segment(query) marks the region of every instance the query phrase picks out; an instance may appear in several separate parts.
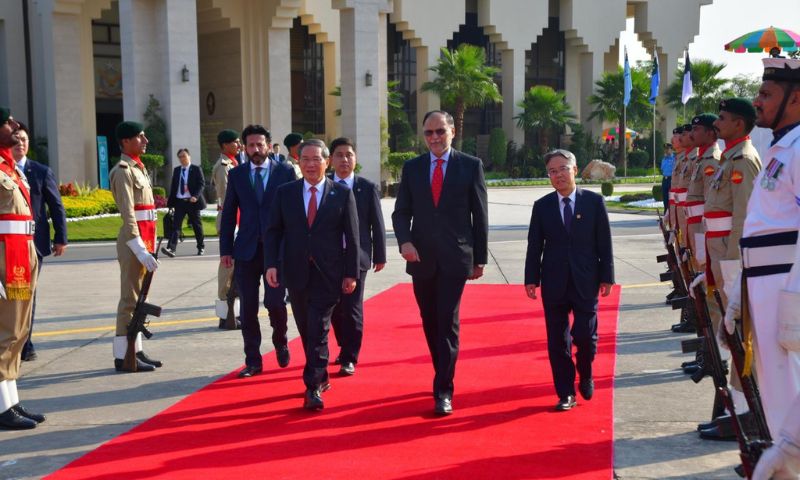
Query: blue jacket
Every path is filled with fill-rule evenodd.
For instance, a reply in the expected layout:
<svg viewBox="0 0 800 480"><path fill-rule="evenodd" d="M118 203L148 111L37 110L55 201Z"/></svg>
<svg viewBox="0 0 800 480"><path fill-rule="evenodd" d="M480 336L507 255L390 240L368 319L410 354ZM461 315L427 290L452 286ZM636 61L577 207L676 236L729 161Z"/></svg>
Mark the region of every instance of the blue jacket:
<svg viewBox="0 0 800 480"><path fill-rule="evenodd" d="M45 257L52 253L50 231L50 226L48 220L48 209L55 232L53 243L67 245L67 234L66 215L55 177L51 169L47 166L26 158L24 172L30 187L31 206L36 224L34 238L34 242L38 255Z"/></svg>

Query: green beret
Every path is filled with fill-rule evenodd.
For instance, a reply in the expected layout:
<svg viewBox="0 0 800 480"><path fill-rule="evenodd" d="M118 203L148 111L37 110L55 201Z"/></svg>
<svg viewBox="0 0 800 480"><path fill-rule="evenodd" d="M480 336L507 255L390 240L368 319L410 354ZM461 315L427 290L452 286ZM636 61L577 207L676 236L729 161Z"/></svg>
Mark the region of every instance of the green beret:
<svg viewBox="0 0 800 480"><path fill-rule="evenodd" d="M122 140L138 136L142 132L144 131L144 127L141 123L130 121L123 121L117 125L115 131L115 135L118 142Z"/></svg>
<svg viewBox="0 0 800 480"><path fill-rule="evenodd" d="M218 133L217 140L220 145L232 142L239 138L239 135L237 131L230 129L225 129Z"/></svg>
<svg viewBox="0 0 800 480"><path fill-rule="evenodd" d="M690 124L685 124L680 128L682 128L682 132L680 133L687 133L691 131L692 127L693 126L689 123Z"/></svg>
<svg viewBox="0 0 800 480"><path fill-rule="evenodd" d="M709 113L702 113L692 118L691 125L694 126L700 125L709 128L713 128L713 123L718 119L717 115Z"/></svg>
<svg viewBox="0 0 800 480"><path fill-rule="evenodd" d="M6 123L11 116L11 113L9 108L0 106L0 125L2 125Z"/></svg>
<svg viewBox="0 0 800 480"><path fill-rule="evenodd" d="M746 99L737 97L738 98L723 99L719 104L719 110L720 112L724 111L732 113L748 119L756 119L756 111L751 101Z"/></svg>
<svg viewBox="0 0 800 480"><path fill-rule="evenodd" d="M299 144L303 141L303 135L296 133L290 133L284 138L283 143L287 149Z"/></svg>
<svg viewBox="0 0 800 480"><path fill-rule="evenodd" d="M685 128L681 125L673 129L673 135L678 135L683 133L684 129Z"/></svg>

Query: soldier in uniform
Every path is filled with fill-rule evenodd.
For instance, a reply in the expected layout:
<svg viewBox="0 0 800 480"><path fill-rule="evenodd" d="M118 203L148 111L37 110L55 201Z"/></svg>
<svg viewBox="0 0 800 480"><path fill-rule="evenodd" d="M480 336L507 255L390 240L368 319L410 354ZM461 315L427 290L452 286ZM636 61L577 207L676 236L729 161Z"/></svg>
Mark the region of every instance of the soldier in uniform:
<svg viewBox="0 0 800 480"><path fill-rule="evenodd" d="M15 133L19 125L14 120L8 108L0 106L0 428L16 430L34 428L46 419L43 415L31 413L20 404L16 383L21 363L21 353L29 332L32 313L32 301L38 274L38 260L33 240L34 226L28 185L24 173L17 168L11 149L20 141Z"/></svg>
<svg viewBox="0 0 800 480"><path fill-rule="evenodd" d="M116 323L116 335L113 341L114 366L117 371L125 371L123 363L128 343L127 334L127 326L131 320L141 289L145 271L155 271L158 267L158 262L152 254L155 250L156 226L156 214L152 190L147 172L139 157L145 152L148 142L140 122L125 121L116 126L115 135L122 151L120 160L110 172L110 185L112 194L122 219L122 223L117 240L117 253L121 271L121 297L118 305ZM136 371L151 371L162 366L162 362L148 357L142 350L142 336L139 332L135 345L136 355Z"/></svg>
<svg viewBox="0 0 800 480"><path fill-rule="evenodd" d="M673 169L671 173L671 181L668 196L668 213L667 217L670 228L675 229L677 224L675 208L675 193L677 177L685 157L685 153L684 148L680 140L682 131L682 125L674 129L671 141L675 154L675 159L673 163Z"/></svg>
<svg viewBox="0 0 800 480"><path fill-rule="evenodd" d="M288 151L288 155L285 160L292 166L295 171L296 180L303 177L298 164L300 156L298 151L303 140L303 136L298 133L289 133L284 139L284 144Z"/></svg>
<svg viewBox="0 0 800 480"><path fill-rule="evenodd" d="M773 438L778 438L781 426L788 417L799 415L791 410L791 403L800 391L800 286L789 284L789 272L797 279L796 251L800 226L800 59L764 58L763 82L754 103L757 112L756 125L773 129L773 139L765 157L765 167L758 175L749 201L740 244L743 270L741 276L745 281L734 285L728 292L728 305L725 317L725 328L733 332L734 322L741 314L746 354L744 375L749 374L749 366L754 363L767 422Z"/></svg>
<svg viewBox="0 0 800 480"><path fill-rule="evenodd" d="M672 190L674 201L674 221L672 225L677 234L676 237L675 248L678 253L686 246L686 238L687 232L685 212L689 178L691 174L691 167L696 150L690 137L691 125L685 124L676 129L677 134L676 141L681 150L676 158L672 179ZM681 312L681 321L671 326L672 331L678 333L690 333L695 331L694 323L689 320L689 309L685 306ZM696 362L687 362L683 365L692 364Z"/></svg>
<svg viewBox="0 0 800 480"><path fill-rule="evenodd" d="M217 198L217 210L216 225L218 233L221 228L222 209L228 185L228 172L239 164L236 157L240 150L241 145L238 134L235 130L227 129L220 132L217 137L221 152L212 172L212 183L215 187ZM225 329L228 305L227 300L228 294L232 284L233 276L233 267L226 267L221 261L218 267L218 297L216 301L216 312L219 317L219 329ZM241 328L238 318L235 327Z"/></svg>
<svg viewBox="0 0 800 480"><path fill-rule="evenodd" d="M716 143L717 135L713 123L719 118L715 114L705 113L696 116L692 119L690 136L692 143L697 149L697 156L691 167L691 173L687 187L686 212L686 221L687 227L686 236L687 244L692 253L694 260L693 266L695 271L699 271L702 264L705 264L705 255L699 254L699 249L704 250L704 245L699 245L704 242L704 228L702 222L704 210L705 197L710 187L711 181L718 166L721 152Z"/></svg>
<svg viewBox="0 0 800 480"><path fill-rule="evenodd" d="M740 98L722 100L719 105L719 117L714 123L714 127L725 143L725 150L722 154L720 163L711 177L711 184L705 198L704 215L706 263L705 271L694 280L693 287L703 282L720 292L724 306L728 299L724 292L725 284L734 281L740 259L738 244L742 234L747 203L753 188L753 182L761 167L760 159L750 140L749 134L755 124L756 112L750 101ZM701 425L700 438L717 439L736 438L728 416L716 419L712 425ZM732 368L730 382L737 413L743 414L749 410L742 391L738 374ZM715 332L719 331L719 325L724 311L720 311L712 297L708 302ZM731 272L726 279L725 272Z"/></svg>

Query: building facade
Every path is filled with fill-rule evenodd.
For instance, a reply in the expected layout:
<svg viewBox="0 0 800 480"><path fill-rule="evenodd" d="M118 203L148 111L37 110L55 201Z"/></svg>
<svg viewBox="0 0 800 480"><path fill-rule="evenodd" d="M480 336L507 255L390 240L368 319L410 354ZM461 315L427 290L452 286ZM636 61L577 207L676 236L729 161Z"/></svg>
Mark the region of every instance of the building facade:
<svg viewBox="0 0 800 480"><path fill-rule="evenodd" d="M521 145L526 138L513 119L526 89L541 83L563 91L579 119L597 134L600 127L587 120L591 112L587 99L604 71L618 68L619 38L629 17L635 17L635 30L646 49L659 55L663 86L668 84L686 47L698 33L700 8L712 0L84 0L0 0L0 103L11 106L14 116L28 124L37 138L46 139L49 162L60 181L98 183L97 136L106 136L114 156L113 127L123 118L141 121L152 99L157 100L168 129L167 168L176 163L177 148L190 148L194 162L217 156L216 133L223 128L239 129L250 123L264 124L278 143L290 131L308 132L326 140L345 134L357 142L363 176L380 180L381 124L387 120L387 82L392 81L403 100L403 109L412 132L419 132L423 113L440 107L437 95L421 91L421 84L434 78L430 68L438 60L441 48L454 48L463 43L480 44L487 52L487 62L501 69L497 79L504 103L468 111L465 128L468 134L487 134L491 128L503 127L508 138ZM671 129L676 114L664 107L662 131Z"/></svg>

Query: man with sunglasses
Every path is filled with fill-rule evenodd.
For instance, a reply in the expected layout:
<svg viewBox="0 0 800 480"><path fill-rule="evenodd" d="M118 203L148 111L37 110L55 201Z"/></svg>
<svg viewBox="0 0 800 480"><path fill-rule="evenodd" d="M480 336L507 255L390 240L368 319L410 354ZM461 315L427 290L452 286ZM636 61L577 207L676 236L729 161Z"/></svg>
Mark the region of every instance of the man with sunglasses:
<svg viewBox="0 0 800 480"><path fill-rule="evenodd" d="M420 310L426 340L430 351L435 372L433 384L436 415L448 415L452 413L453 381L459 346L459 305L466 281L481 278L488 255L488 203L482 161L451 148L455 132L453 117L449 113L437 110L426 113L423 123L424 138L430 152L408 161L404 165L392 220L401 255L407 262L407 273L411 274L415 297Z"/></svg>

